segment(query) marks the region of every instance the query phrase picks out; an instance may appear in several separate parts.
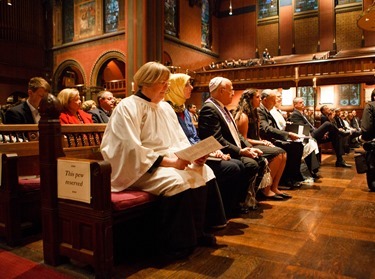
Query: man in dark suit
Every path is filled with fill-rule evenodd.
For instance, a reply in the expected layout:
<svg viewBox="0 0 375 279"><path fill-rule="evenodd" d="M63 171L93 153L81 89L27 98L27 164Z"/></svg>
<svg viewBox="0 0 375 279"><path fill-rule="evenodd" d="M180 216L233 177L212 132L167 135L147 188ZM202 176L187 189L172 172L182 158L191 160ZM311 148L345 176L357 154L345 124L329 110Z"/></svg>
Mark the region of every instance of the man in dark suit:
<svg viewBox="0 0 375 279"><path fill-rule="evenodd" d="M34 77L29 80L28 86L28 97L26 101L19 104L7 110L5 114L5 124L37 124L40 119L39 111L38 110L40 101L44 96L50 92L50 86L48 82L44 79L40 77Z"/></svg>
<svg viewBox="0 0 375 279"><path fill-rule="evenodd" d="M204 104L200 112L198 123L199 135L202 140L210 136L213 136L225 147L221 150L226 154L230 154L231 158L237 159L241 160L245 167L240 180L244 182L242 198L243 202L246 197L249 186L254 194L257 181L255 181L258 174L263 175L264 165L264 161L261 156L263 152L257 148L253 148L249 142L243 138L241 134L238 131L234 120L225 106L231 104L234 93L231 80L221 77L216 77L211 80L209 84L209 88L211 96ZM254 204L252 209L256 209L255 198L254 196Z"/></svg>
<svg viewBox="0 0 375 279"><path fill-rule="evenodd" d="M287 153L287 161L280 184L291 187L300 187L300 182L304 180L300 171L301 159L302 161L303 147L302 142L296 142L296 140L300 140L300 136L296 133L280 130L277 125L276 121L269 111L276 105L276 92L273 90L267 89L262 91L261 98L262 100L258 111L260 123L260 138L270 141L275 145L284 149Z"/></svg>
<svg viewBox="0 0 375 279"><path fill-rule="evenodd" d="M352 166L345 162L342 156L344 153L344 148L342 140L340 138L340 134L346 137L349 133L343 130L341 130L330 121L325 121L316 129L313 124L309 122L303 113L305 106L303 98L299 97L295 97L293 101L294 109L292 113L289 118L289 121L298 124L308 124L310 127L310 131L311 135L318 143L322 143L330 141L332 142L332 145L336 155L336 167L344 167L349 168Z"/></svg>
<svg viewBox="0 0 375 279"><path fill-rule="evenodd" d="M112 93L108 91L100 91L98 94L97 99L98 107L94 109L88 111L88 113L92 114L92 118L94 123L108 123L109 119L110 116L112 111L115 106L115 100Z"/></svg>

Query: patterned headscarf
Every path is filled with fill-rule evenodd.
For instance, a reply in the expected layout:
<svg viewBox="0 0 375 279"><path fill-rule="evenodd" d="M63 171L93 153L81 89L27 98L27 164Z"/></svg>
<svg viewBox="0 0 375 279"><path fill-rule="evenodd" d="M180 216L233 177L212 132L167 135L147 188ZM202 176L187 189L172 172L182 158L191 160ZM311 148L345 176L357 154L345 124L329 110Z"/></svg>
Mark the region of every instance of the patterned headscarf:
<svg viewBox="0 0 375 279"><path fill-rule="evenodd" d="M184 106L186 100L184 94L184 90L186 83L192 78L188 75L180 73L176 73L178 74L171 74L170 77L169 81L170 83L169 87L165 96L165 101L169 102L172 106L173 108L176 112L180 112L184 111L185 107L185 104Z"/></svg>

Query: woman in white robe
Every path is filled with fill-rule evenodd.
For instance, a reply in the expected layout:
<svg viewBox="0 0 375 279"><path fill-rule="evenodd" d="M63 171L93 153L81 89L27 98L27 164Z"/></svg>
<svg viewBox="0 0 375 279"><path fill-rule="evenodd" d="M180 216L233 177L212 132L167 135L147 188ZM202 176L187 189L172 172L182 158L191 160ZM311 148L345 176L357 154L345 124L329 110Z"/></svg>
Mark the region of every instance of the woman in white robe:
<svg viewBox="0 0 375 279"><path fill-rule="evenodd" d="M161 215L161 240L163 251L175 257L180 257L188 255L196 244L207 245L215 245L215 237L203 232L205 219L208 182L216 180L211 168L203 164L206 158L202 158L194 162L189 162L176 157L175 152L190 146L189 142L180 126L173 110L169 104L163 101L165 93L168 87L168 81L170 74L169 69L157 62L148 62L140 68L134 76L134 80L140 89L136 94L122 100L113 111L102 140L101 149L104 159L111 163L112 171L111 179L112 191L121 191L127 188L139 189L163 197Z"/></svg>

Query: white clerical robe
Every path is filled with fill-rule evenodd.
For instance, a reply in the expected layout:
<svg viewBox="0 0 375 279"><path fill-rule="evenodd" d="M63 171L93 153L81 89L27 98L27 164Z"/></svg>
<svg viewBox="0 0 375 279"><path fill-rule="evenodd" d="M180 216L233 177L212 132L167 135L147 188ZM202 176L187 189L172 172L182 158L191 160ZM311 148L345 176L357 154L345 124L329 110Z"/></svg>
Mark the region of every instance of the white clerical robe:
<svg viewBox="0 0 375 279"><path fill-rule="evenodd" d="M170 167L158 167L150 173L148 172L159 156L171 157L177 151L190 146L188 139L179 124L175 112L169 104L163 101L157 104L145 100L137 96L133 95L122 100L116 107L112 114L102 139L101 150L104 159L110 162L112 169L111 180L112 192L121 191L129 187L140 189L158 195L172 196L188 189L202 186L215 177L211 169L207 165L199 166L192 164L184 170L180 170Z"/></svg>

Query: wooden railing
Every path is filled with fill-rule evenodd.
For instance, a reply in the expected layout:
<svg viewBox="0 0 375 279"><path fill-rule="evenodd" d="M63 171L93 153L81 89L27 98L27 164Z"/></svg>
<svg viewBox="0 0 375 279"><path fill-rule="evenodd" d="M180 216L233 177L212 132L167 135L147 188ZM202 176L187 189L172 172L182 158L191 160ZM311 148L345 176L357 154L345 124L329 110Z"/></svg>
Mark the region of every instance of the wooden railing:
<svg viewBox="0 0 375 279"><path fill-rule="evenodd" d="M209 82L213 77L220 76L230 79L233 83L234 89L240 90L248 87L265 88L288 88L296 86L298 80L298 86L313 86L313 77L317 77L317 85L342 84L349 83L360 83L375 84L375 54L368 54L366 55L351 57L337 57L326 59L313 60L307 61L275 64L269 65L256 66L209 70L196 72L194 84L195 90L201 92L208 91L208 86ZM296 79L296 67L298 67L298 79Z"/></svg>
<svg viewBox="0 0 375 279"><path fill-rule="evenodd" d="M105 82L105 88L113 93L120 92L125 92L126 90L126 80L124 79L120 79L122 80L115 80L107 82Z"/></svg>

